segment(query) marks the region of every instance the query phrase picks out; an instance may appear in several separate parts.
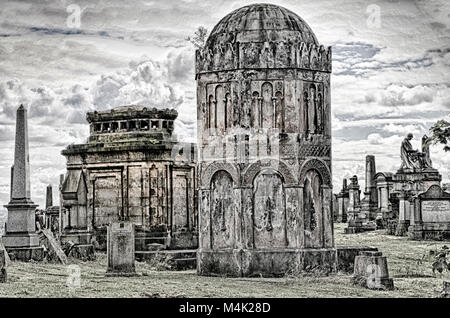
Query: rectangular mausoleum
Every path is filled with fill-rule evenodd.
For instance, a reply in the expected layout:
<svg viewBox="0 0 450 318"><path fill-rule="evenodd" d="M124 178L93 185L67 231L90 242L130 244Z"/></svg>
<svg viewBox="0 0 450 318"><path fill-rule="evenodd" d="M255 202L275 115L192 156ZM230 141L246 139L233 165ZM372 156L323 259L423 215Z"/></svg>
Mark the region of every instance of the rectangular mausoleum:
<svg viewBox="0 0 450 318"><path fill-rule="evenodd" d="M195 148L193 144L185 143L178 143L172 133L174 129L174 122L178 115L175 110L164 110L152 109L141 106L122 106L111 110L91 112L87 114L87 120L90 126L90 136L85 144L70 145L61 153L67 158L67 171L62 187L62 195L65 212L62 218L62 242L71 241L76 244L87 244L94 243L99 248L106 249L106 228L109 223L120 221L128 221L134 223L136 230L136 250L194 248L198 246L197 233L197 218L195 192Z"/></svg>

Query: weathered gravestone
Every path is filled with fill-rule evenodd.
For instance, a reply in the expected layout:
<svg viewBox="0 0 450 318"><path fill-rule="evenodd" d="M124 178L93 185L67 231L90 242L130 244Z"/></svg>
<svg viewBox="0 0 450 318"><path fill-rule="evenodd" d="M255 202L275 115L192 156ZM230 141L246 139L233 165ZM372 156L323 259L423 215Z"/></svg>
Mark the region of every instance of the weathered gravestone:
<svg viewBox="0 0 450 318"><path fill-rule="evenodd" d="M411 224L408 230L408 234L412 239L419 240L427 239L440 240L445 240L450 239L450 193L446 192L438 185L432 185L427 191L416 196L413 201L411 217Z"/></svg>
<svg viewBox="0 0 450 318"><path fill-rule="evenodd" d="M134 224L126 222L116 222L109 225L107 231L107 262L108 260L107 276L132 276L136 275L135 268L135 231Z"/></svg>
<svg viewBox="0 0 450 318"><path fill-rule="evenodd" d="M376 251L362 251L359 255L355 257L354 268L354 274L351 281L354 283L370 289L393 290L394 286L393 280L389 276L386 257L381 255L383 253Z"/></svg>

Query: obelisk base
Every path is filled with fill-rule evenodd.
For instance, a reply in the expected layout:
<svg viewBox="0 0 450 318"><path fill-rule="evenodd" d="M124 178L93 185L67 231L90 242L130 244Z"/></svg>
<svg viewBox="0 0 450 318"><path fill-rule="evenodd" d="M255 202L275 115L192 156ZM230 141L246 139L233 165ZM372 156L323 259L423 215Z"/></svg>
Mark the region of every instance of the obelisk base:
<svg viewBox="0 0 450 318"><path fill-rule="evenodd" d="M35 217L35 208L38 206L28 200L12 200L9 204L4 206L8 209L8 217L6 225L6 234L2 239L4 245L8 253L11 260L30 261L30 260L41 261L44 259L44 248L39 245L39 237L36 232Z"/></svg>

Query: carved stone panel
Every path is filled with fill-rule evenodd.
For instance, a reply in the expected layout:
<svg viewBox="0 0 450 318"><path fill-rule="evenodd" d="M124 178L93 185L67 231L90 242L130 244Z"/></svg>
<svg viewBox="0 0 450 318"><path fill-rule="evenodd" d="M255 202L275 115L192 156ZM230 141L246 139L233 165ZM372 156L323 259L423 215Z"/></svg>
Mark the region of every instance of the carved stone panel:
<svg viewBox="0 0 450 318"><path fill-rule="evenodd" d="M94 182L95 189L94 196L94 223L96 227L108 225L111 222L118 221L120 215L121 209L121 205L116 203L121 202L120 181L119 177L113 176L107 176L103 177L97 177Z"/></svg>
<svg viewBox="0 0 450 318"><path fill-rule="evenodd" d="M185 227L185 228L189 227L189 213L193 212L189 210L188 193L189 189L188 184L188 177L184 174L175 174L173 182L174 201L173 204L173 214L172 227L174 231L178 230L181 228Z"/></svg>
<svg viewBox="0 0 450 318"><path fill-rule="evenodd" d="M323 207L323 202L322 183L321 178L317 171L313 170L309 170L305 175L303 191L303 213L304 225L305 247L323 247L322 225Z"/></svg>
<svg viewBox="0 0 450 318"><path fill-rule="evenodd" d="M230 248L234 247L235 232L234 228L235 222L234 212L233 182L230 174L220 169L213 177L211 183L211 244L213 249Z"/></svg>
<svg viewBox="0 0 450 318"><path fill-rule="evenodd" d="M305 129L305 133L312 134L323 134L325 130L325 122L324 99L324 95L323 84L314 82L305 81L303 84L303 104L302 102L303 108L304 122L306 125Z"/></svg>
<svg viewBox="0 0 450 318"><path fill-rule="evenodd" d="M286 222L285 199L285 194L281 176L273 170L263 170L254 180L253 191L254 235L254 244L255 248L286 247Z"/></svg>

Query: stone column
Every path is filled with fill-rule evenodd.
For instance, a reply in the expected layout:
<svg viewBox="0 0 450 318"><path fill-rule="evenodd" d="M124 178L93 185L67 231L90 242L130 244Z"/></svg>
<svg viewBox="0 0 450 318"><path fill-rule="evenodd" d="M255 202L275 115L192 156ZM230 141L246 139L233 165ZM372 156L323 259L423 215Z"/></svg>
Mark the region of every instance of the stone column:
<svg viewBox="0 0 450 318"><path fill-rule="evenodd" d="M3 238L3 243L9 253L13 253L16 259L27 260L33 259L38 260L42 260L43 256L43 250L39 245L39 236L36 234L35 211L36 206L31 199L30 190L30 174L27 119L27 111L22 105L17 109L16 126L14 167L13 171L11 200L8 205L4 205L8 210L8 217L6 227L6 234Z"/></svg>
<svg viewBox="0 0 450 318"><path fill-rule="evenodd" d="M406 236L407 234L407 230L409 226L410 218L409 219L410 208L410 204L408 196L408 194L404 192L401 192L398 197L399 197L399 212L398 223L395 235L398 236Z"/></svg>
<svg viewBox="0 0 450 318"><path fill-rule="evenodd" d="M367 155L366 158L365 189L364 194L365 195L364 202L364 209L367 214L368 212L368 217L372 220L376 218L377 214L377 205L378 197L376 185L374 181L374 177L376 173L375 158L373 155Z"/></svg>
<svg viewBox="0 0 450 318"><path fill-rule="evenodd" d="M45 207L46 211L49 207L53 206L52 191L52 185L48 185L46 189L46 203Z"/></svg>
<svg viewBox="0 0 450 318"><path fill-rule="evenodd" d="M346 222L347 220L347 211L349 203L349 192L347 184L347 179L343 179L343 187L341 191L337 196L337 200L338 210L337 208L338 213L336 221L339 222Z"/></svg>
<svg viewBox="0 0 450 318"><path fill-rule="evenodd" d="M356 175L350 178L351 182L348 188L349 194L348 211L347 209L349 220L352 219L356 218L357 214L358 212L359 214L360 204L360 187L358 183L358 179Z"/></svg>

